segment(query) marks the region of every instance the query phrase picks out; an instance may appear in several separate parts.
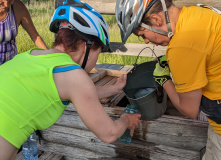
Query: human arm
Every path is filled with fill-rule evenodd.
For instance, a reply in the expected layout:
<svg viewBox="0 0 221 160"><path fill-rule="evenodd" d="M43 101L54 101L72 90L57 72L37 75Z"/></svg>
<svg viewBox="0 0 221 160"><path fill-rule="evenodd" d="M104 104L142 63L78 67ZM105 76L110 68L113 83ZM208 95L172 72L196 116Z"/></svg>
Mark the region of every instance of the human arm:
<svg viewBox="0 0 221 160"><path fill-rule="evenodd" d="M124 74L122 75L118 78L117 79L116 83L112 85L100 86L96 87L98 95L99 100L100 99L116 95L117 94L121 94L119 93L123 92L123 88L125 87L127 78L127 75Z"/></svg>
<svg viewBox="0 0 221 160"><path fill-rule="evenodd" d="M16 16L16 20L18 24L19 27L20 23L22 26L29 35L34 43L35 43L37 47L45 49L48 49L47 45L45 43L41 37L38 33L34 25L29 12L25 5L24 5L22 1L18 0L15 0L13 4L14 7L14 11Z"/></svg>
<svg viewBox="0 0 221 160"><path fill-rule="evenodd" d="M63 73L58 73L62 76L57 77L55 82L59 92L59 94L62 100L71 100L74 106L80 117L84 123L88 128L90 130L101 140L106 143L110 143L114 141L122 135L126 129L126 128L130 129L132 134L140 121L139 119L141 115L139 114L122 114L118 120L113 121L109 116L100 102L98 98L97 91L93 83L87 74L82 70L78 69L76 70L70 71Z"/></svg>
<svg viewBox="0 0 221 160"><path fill-rule="evenodd" d="M170 75L169 68L163 67L165 68L161 67L157 62L153 75L154 74L155 81L164 88L168 95L170 99L173 104L178 110L179 112L188 117L191 118L195 119L198 115L200 110L199 110L201 98L202 96L202 89L198 89L188 92L182 93L178 93L175 88L175 86L171 79L172 78L168 78Z"/></svg>
<svg viewBox="0 0 221 160"><path fill-rule="evenodd" d="M164 83L163 87L167 93L171 101L177 110L185 116L186 116L193 119L197 118L198 115L200 111L200 105L202 94L202 89L199 89L188 92L182 93L178 93L175 88L174 83L173 84L172 80L168 80L168 81Z"/></svg>

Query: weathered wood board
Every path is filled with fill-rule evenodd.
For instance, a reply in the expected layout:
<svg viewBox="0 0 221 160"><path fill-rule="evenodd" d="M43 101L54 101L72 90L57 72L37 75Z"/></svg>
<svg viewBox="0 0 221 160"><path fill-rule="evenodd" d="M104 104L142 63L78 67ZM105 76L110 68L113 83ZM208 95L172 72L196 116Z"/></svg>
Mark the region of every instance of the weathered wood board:
<svg viewBox="0 0 221 160"><path fill-rule="evenodd" d="M154 53L155 53L158 57L159 56L166 54L166 51L167 47L160 46L156 46L152 44L148 44L130 43L126 43L126 44L115 42L111 42L110 44L112 52L110 53L113 54L123 55L134 56L138 56L138 55L141 51L140 57L141 56L150 57L155 57L155 56ZM142 49L143 49L146 48L145 50L141 52ZM153 50L154 52L153 54Z"/></svg>
<svg viewBox="0 0 221 160"><path fill-rule="evenodd" d="M103 14L115 14L115 10L116 2L118 0L93 0L93 2L90 0L84 0L84 2L88 3L90 5L99 12ZM174 3L177 7L182 8L184 6L192 6L200 3L201 4L211 5L212 6L220 10L221 10L221 5L220 0L174 0Z"/></svg>
<svg viewBox="0 0 221 160"><path fill-rule="evenodd" d="M156 157L156 160L160 156L172 160L177 159L181 160L188 159L199 159L199 150L205 146L206 141L207 123L170 116L164 116L154 121L142 121L135 133L131 144L126 144L118 140L110 145L102 142L91 132L85 126L78 115L73 109L73 107L69 106L60 119L56 123L56 124L46 130L42 130L43 140L47 140L37 147L41 150L47 150L70 157L81 158L93 158L112 157L133 158L134 156L141 157L145 159ZM105 108L106 110L113 119L117 119L124 109L121 107L117 108Z"/></svg>

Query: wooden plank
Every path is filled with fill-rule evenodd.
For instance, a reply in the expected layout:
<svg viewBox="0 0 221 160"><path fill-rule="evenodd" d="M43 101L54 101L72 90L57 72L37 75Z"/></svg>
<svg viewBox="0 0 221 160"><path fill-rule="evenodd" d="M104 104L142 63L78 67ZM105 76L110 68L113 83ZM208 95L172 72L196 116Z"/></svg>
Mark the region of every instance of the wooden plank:
<svg viewBox="0 0 221 160"><path fill-rule="evenodd" d="M101 142L95 135L89 131L84 131L74 128L59 126L54 125L48 129L43 131L44 140L48 140L43 142L44 145L41 147L47 146L50 150L53 149L53 152L59 153L61 145L70 148L69 150L65 150L61 149L64 155L71 155L74 153L69 153L80 149L84 152L77 154L82 158L88 158L85 154L85 150L95 154L89 158L95 158L95 155L101 158L100 155L105 155L104 157L123 157L131 159L139 158L145 159L155 157L155 159L159 159L159 157L167 159L180 160L194 160L199 158L199 151L192 151L178 148L170 147L163 145L159 145L134 139L133 138L132 143L124 143L118 140L113 143L109 144ZM77 157L76 155L73 156Z"/></svg>
<svg viewBox="0 0 221 160"><path fill-rule="evenodd" d="M45 152L40 158L39 156L39 160L61 160L64 156L56 154L57 153L49 152ZM43 156L48 153L49 153L47 156Z"/></svg>
<svg viewBox="0 0 221 160"><path fill-rule="evenodd" d="M39 160L44 160L48 159L48 157L53 153L51 152L44 152L39 158Z"/></svg>
<svg viewBox="0 0 221 160"><path fill-rule="evenodd" d="M105 70L100 70L94 73L95 74L90 75L91 80L95 83L96 82L103 78L105 75L106 77L107 71Z"/></svg>
<svg viewBox="0 0 221 160"><path fill-rule="evenodd" d="M47 142L49 141L42 140L42 145L39 145L38 148L39 149L41 150L55 152L55 153L64 155L64 160L66 155L70 157L74 157L76 159L87 158L91 158L91 157L95 158L104 157L108 156L108 154L102 154L98 152L91 151L83 148L72 147L67 144L63 144L59 142L60 143ZM83 143L78 141L78 144ZM72 138L76 138L78 137L74 137ZM60 138L59 136L58 139ZM56 133L55 131L54 133ZM86 143L85 145L87 145ZM95 149L95 146L94 147Z"/></svg>
<svg viewBox="0 0 221 160"><path fill-rule="evenodd" d="M151 57L155 57L155 56L152 51L154 49L155 54L158 56L160 56L166 54L166 51L167 47L161 46L156 46L152 44L146 44L130 43L122 44L124 43L115 42L111 42L110 44L112 51L111 55L112 54L126 55L133 56L138 56L138 55L143 48L148 47L139 55L142 56Z"/></svg>
<svg viewBox="0 0 221 160"><path fill-rule="evenodd" d="M110 76L106 76L99 81L95 83L95 86L103 86L113 79L115 77Z"/></svg>
<svg viewBox="0 0 221 160"><path fill-rule="evenodd" d="M122 67L120 71L125 72L130 72L133 68L133 66L131 65L125 65L123 68Z"/></svg>
<svg viewBox="0 0 221 160"><path fill-rule="evenodd" d="M172 116L167 116L165 115L154 121L142 121L139 126L135 131L134 136L135 139L141 140L145 142L151 142L155 144L160 144L172 147L186 149L196 151L198 151L205 146L207 137L207 133L208 123L203 122L195 120L183 118ZM76 113L72 112L71 114L63 114L60 119L55 124L62 126L67 126L73 128L79 128L87 130L87 129ZM105 107L105 109L112 118L119 118L119 113L123 112L125 108L123 106L120 110L120 106L116 111L115 108Z"/></svg>
<svg viewBox="0 0 221 160"><path fill-rule="evenodd" d="M97 63L95 67L96 68L106 68L107 69L110 65L111 67L111 64L103 63Z"/></svg>
<svg viewBox="0 0 221 160"><path fill-rule="evenodd" d="M85 0L83 1L87 3L100 13L105 14L112 15L116 14L115 13L116 0L93 0L93 2L90 0ZM174 0L174 3L177 7L182 8L184 6L190 6L198 4L198 3L210 5L217 8L217 9L221 10L221 5L220 0ZM58 0L56 1L55 2L55 9L58 5L58 3L63 1L65 0ZM61 2L60 4L62 4Z"/></svg>
<svg viewBox="0 0 221 160"><path fill-rule="evenodd" d="M122 67L123 69L123 65L121 65L111 64L107 69L117 70L121 70Z"/></svg>

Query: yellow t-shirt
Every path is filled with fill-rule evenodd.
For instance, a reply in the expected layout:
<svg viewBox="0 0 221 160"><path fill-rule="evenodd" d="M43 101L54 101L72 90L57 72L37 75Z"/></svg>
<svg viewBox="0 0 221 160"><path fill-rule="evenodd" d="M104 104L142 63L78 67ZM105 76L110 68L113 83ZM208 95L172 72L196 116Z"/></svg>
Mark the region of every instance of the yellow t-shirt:
<svg viewBox="0 0 221 160"><path fill-rule="evenodd" d="M177 23L175 33L168 46L167 53L167 58L173 78L176 90L181 93L187 92L201 88L202 88L203 95L212 100L221 99L221 15L214 12L209 9L198 7L191 6L193 7L183 7ZM215 131L219 134L221 134L221 125L212 125L215 123L210 123Z"/></svg>

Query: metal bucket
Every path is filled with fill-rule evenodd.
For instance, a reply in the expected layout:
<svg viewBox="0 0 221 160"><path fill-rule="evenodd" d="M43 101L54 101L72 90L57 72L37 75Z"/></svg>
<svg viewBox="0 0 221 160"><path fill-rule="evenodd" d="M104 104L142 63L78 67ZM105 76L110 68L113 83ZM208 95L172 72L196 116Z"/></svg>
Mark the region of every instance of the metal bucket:
<svg viewBox="0 0 221 160"><path fill-rule="evenodd" d="M135 66L127 76L127 83L124 89L124 91L128 100L129 100L130 104L137 106L138 109L141 114L141 119L144 120L152 120L156 119L160 117L164 114L165 111L167 106L166 103L167 99L167 95L163 88L156 83L153 77L153 72L155 68L157 61L149 61L151 62L146 62L139 65L135 65ZM141 89L145 89L146 88L153 88L153 91L148 94L143 96L139 98L135 98L135 94Z"/></svg>

